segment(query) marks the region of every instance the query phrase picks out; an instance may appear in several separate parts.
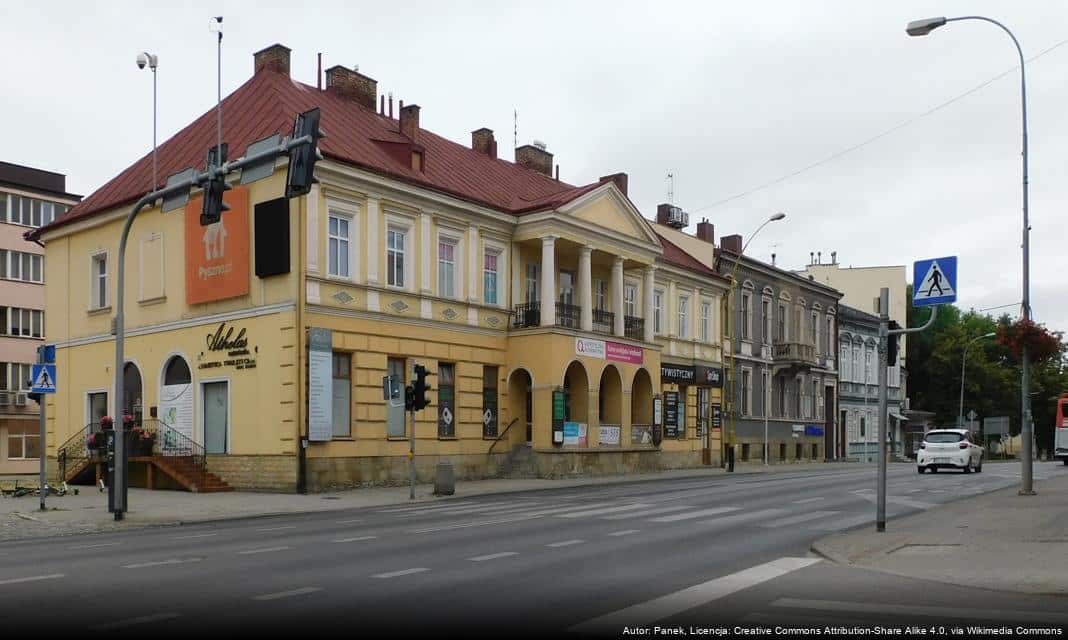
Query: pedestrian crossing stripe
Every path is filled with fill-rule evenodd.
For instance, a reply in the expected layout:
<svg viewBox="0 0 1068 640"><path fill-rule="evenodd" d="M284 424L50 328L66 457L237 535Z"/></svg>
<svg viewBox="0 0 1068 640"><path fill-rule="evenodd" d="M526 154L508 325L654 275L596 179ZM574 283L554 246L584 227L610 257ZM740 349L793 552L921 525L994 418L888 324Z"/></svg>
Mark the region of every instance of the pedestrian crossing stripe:
<svg viewBox="0 0 1068 640"><path fill-rule="evenodd" d="M31 393L56 393L56 387L55 364L33 364L31 370L32 383L31 388Z"/></svg>
<svg viewBox="0 0 1068 640"><path fill-rule="evenodd" d="M955 302L957 298L957 292L955 287L957 279L956 256L918 261L914 264L913 299L913 306L927 306Z"/></svg>

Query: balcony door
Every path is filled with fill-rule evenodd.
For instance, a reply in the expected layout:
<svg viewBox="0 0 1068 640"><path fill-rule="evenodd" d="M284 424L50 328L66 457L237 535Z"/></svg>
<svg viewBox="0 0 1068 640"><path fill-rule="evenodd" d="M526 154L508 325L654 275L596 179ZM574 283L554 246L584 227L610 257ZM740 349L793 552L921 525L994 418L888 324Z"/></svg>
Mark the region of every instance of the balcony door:
<svg viewBox="0 0 1068 640"><path fill-rule="evenodd" d="M574 304L574 289L576 278L574 271L560 270L558 280L559 302L570 305Z"/></svg>

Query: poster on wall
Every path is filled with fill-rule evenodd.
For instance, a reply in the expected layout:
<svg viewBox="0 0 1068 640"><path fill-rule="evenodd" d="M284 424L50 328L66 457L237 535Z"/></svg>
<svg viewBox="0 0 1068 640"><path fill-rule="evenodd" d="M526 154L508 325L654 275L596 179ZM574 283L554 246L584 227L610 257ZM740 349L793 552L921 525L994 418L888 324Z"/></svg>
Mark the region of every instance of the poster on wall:
<svg viewBox="0 0 1068 640"><path fill-rule="evenodd" d="M330 330L311 328L309 332L308 413L308 441L313 442L323 442L332 440L332 411L333 395L332 372L332 334Z"/></svg>
<svg viewBox="0 0 1068 640"><path fill-rule="evenodd" d="M202 198L191 199L184 210L186 303L190 305L247 295L249 291L249 255L248 188L237 186L224 193L223 199L230 209L221 214L220 222L205 226L200 226L200 214L202 207Z"/></svg>
<svg viewBox="0 0 1068 640"><path fill-rule="evenodd" d="M599 443L603 445L619 445L621 437L621 426L601 426L599 430Z"/></svg>
<svg viewBox="0 0 1068 640"><path fill-rule="evenodd" d="M570 422L564 422L564 440L563 444L569 446L586 446L588 441L588 425L584 423Z"/></svg>
<svg viewBox="0 0 1068 640"><path fill-rule="evenodd" d="M160 421L178 433L195 442L193 431L194 427L194 419L193 384L181 384L163 385L160 390L160 394L158 414ZM165 437L160 440L160 449L165 452L178 449L182 445L173 438Z"/></svg>
<svg viewBox="0 0 1068 640"><path fill-rule="evenodd" d="M679 406L678 404L679 396L678 392L673 391L669 391L664 393L665 400L664 405L664 433L666 438L678 438L679 432Z"/></svg>

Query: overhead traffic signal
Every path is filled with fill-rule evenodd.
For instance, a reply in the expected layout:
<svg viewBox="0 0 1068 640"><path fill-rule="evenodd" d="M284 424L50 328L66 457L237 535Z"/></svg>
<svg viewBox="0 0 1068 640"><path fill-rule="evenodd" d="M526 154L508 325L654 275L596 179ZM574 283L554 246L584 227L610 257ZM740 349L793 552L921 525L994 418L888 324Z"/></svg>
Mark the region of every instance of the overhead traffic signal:
<svg viewBox="0 0 1068 640"><path fill-rule="evenodd" d="M429 373L425 367L421 365L415 365L414 369L415 375L415 379L413 385L413 410L421 410L427 407L430 403L427 393L432 387L426 383L426 378Z"/></svg>
<svg viewBox="0 0 1068 640"><path fill-rule="evenodd" d="M216 176L212 175L203 184L203 202L200 220L201 226L207 226L220 221L222 212L229 210L229 206L223 201L223 193L232 188L225 180L224 176ZM219 150L221 157L216 158L217 147L211 147L208 152L207 167L209 172L225 163L227 158L228 148L224 142Z"/></svg>
<svg viewBox="0 0 1068 640"><path fill-rule="evenodd" d="M308 194L312 185L318 182L314 175L315 163L323 158L318 149L318 141L326 136L319 128L320 118L320 111L318 107L298 115L295 120L292 139L295 140L305 136L311 136L311 144L300 145L291 150L289 161L286 190L286 197L291 198Z"/></svg>

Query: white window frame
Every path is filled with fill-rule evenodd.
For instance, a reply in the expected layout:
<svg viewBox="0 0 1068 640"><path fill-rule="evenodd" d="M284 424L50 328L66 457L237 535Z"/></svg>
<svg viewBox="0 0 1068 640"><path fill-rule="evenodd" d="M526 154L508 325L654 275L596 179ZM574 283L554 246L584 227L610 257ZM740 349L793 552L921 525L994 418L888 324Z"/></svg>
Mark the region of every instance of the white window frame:
<svg viewBox="0 0 1068 640"><path fill-rule="evenodd" d="M762 296L762 318L763 334L762 338L763 344L771 344L774 329L773 312L773 302L771 298L767 296Z"/></svg>
<svg viewBox="0 0 1068 640"><path fill-rule="evenodd" d="M709 343L711 340L711 311L712 303L708 300L702 300L701 307L701 338L702 342Z"/></svg>
<svg viewBox="0 0 1068 640"><path fill-rule="evenodd" d="M502 266L505 262L503 259L503 252L500 248L487 245L483 249L482 258L482 298L484 304L492 306L500 306L502 301L501 296ZM491 272L486 268L486 261L489 256L495 258L494 282L494 300L489 300L487 295L486 286L486 275Z"/></svg>
<svg viewBox="0 0 1068 640"><path fill-rule="evenodd" d="M524 271L524 280L526 288L524 300L528 303L536 303L540 301L540 284L542 276L540 263L536 262L527 262Z"/></svg>
<svg viewBox="0 0 1068 640"><path fill-rule="evenodd" d="M752 315L752 295L747 291L741 292L740 307L740 314L739 321L741 322L740 335L742 340L747 341L752 341L752 335L751 321Z"/></svg>
<svg viewBox="0 0 1068 640"><path fill-rule="evenodd" d="M38 438L38 451L40 452L41 448L40 435L38 431L31 429L28 431L22 431L21 433L15 434L10 431L5 432L8 442L6 446L8 453L7 460L20 461L40 460L40 457L26 457L26 441L27 437ZM10 455L10 440L17 440L21 439L22 443L22 453L18 457Z"/></svg>
<svg viewBox="0 0 1068 640"><path fill-rule="evenodd" d="M663 316L664 289L654 289L653 296L653 313L654 333L660 335L664 335Z"/></svg>
<svg viewBox="0 0 1068 640"><path fill-rule="evenodd" d="M780 301L777 305L777 315L778 321L776 338L781 343L785 343L789 341L789 319L787 311L789 307L787 302Z"/></svg>
<svg viewBox="0 0 1068 640"><path fill-rule="evenodd" d="M752 399L753 383L752 368L748 367L741 367L740 388L741 415L746 416L753 416L753 411Z"/></svg>
<svg viewBox="0 0 1068 640"><path fill-rule="evenodd" d="M816 353L821 353L820 348L820 331L819 312L814 310L811 313L811 329L810 333Z"/></svg>
<svg viewBox="0 0 1068 640"><path fill-rule="evenodd" d="M88 311L98 311L110 308L110 286L111 268L109 250L99 250L90 253L89 293L90 295ZM97 272L98 259L103 258L104 270L103 279L104 283L104 298L102 301L98 300L99 286L99 281L101 277Z"/></svg>
<svg viewBox="0 0 1068 640"><path fill-rule="evenodd" d="M353 232L358 230L358 219L355 212L333 205L328 205L326 230L327 234L327 276L356 282L358 269L358 260L359 234ZM342 241L346 245L347 273L341 273L340 267L341 245ZM331 248L332 241L337 241L338 245L336 250L339 268L335 271L331 269L330 263L336 251ZM330 230L331 219L337 219L339 223L339 233L333 234ZM347 223L348 233L343 238L340 233L340 221Z"/></svg>
<svg viewBox="0 0 1068 640"><path fill-rule="evenodd" d="M636 282L626 282L624 286L624 316L636 317L637 310L636 305L638 286Z"/></svg>
<svg viewBox="0 0 1068 640"><path fill-rule="evenodd" d="M593 295L593 309L598 310L608 310L607 304L608 300L607 291L607 286L606 281L602 278L594 278Z"/></svg>
<svg viewBox="0 0 1068 640"><path fill-rule="evenodd" d="M688 339L689 335L688 308L689 297L684 295L678 295L677 305L678 311L678 337L681 339Z"/></svg>
<svg viewBox="0 0 1068 640"><path fill-rule="evenodd" d="M385 268L386 274L386 284L388 288L405 291L413 291L415 286L414 280L413 249L413 244L415 240L413 231L414 227L413 220L390 214L386 214ZM389 282L390 272L389 265L390 254L395 251L390 248L389 237L391 232L404 234L404 244L401 254L404 264L400 274L404 279L401 285L394 284Z"/></svg>
<svg viewBox="0 0 1068 640"><path fill-rule="evenodd" d="M463 294L463 274L464 268L462 238L457 232L444 231L439 229L433 253L435 260L437 276L437 293L439 297L451 299L460 299ZM452 255L451 268L452 274L451 291L446 290L443 284L443 261L441 257L442 244L452 248Z"/></svg>

